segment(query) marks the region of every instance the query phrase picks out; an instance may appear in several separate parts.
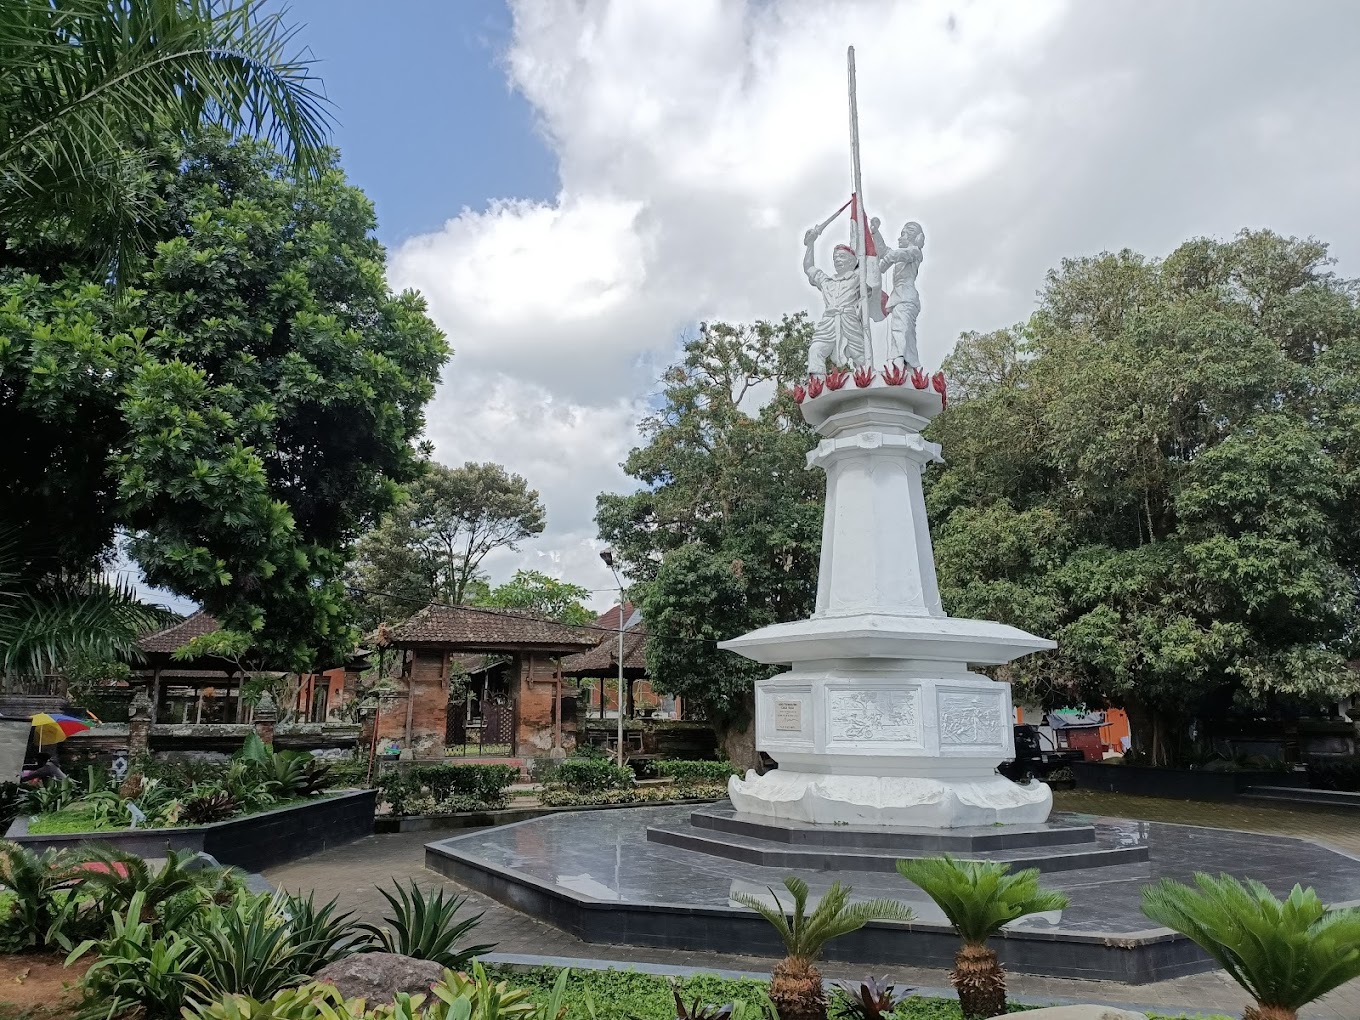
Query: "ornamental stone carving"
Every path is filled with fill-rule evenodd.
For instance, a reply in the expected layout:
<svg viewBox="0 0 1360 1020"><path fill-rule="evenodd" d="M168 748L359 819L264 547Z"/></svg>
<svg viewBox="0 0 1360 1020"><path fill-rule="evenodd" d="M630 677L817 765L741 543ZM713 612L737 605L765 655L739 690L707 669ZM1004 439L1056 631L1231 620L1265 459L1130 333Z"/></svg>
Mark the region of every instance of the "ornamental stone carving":
<svg viewBox="0 0 1360 1020"><path fill-rule="evenodd" d="M940 745L964 746L969 745L996 745L1004 739L1001 699L987 695L964 693L940 693L939 698Z"/></svg>
<svg viewBox="0 0 1360 1020"><path fill-rule="evenodd" d="M915 690L845 691L831 691L828 695L828 719L830 740L840 742L888 742L921 744L920 694Z"/></svg>

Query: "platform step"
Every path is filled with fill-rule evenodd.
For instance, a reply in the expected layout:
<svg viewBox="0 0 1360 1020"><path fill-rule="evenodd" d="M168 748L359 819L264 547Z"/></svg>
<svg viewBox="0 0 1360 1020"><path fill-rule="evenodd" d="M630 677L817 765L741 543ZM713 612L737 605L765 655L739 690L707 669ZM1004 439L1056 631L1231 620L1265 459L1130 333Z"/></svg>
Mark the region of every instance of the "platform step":
<svg viewBox="0 0 1360 1020"><path fill-rule="evenodd" d="M895 872L897 860L939 856L943 851L929 849L895 850L871 847L819 846L797 845L728 832L720 832L686 823L674 825L658 825L647 828L647 840L651 842L763 867L822 871ZM1035 868L1048 873L1146 862L1149 856L1147 845L1107 847L1094 843L1076 843L1063 846L1032 847L1004 850L968 851L953 854L960 859L1005 862L1020 868Z"/></svg>
<svg viewBox="0 0 1360 1020"><path fill-rule="evenodd" d="M1360 810L1360 792L1318 790L1306 788L1263 786L1249 786L1241 796L1241 799L1312 806L1339 807Z"/></svg>

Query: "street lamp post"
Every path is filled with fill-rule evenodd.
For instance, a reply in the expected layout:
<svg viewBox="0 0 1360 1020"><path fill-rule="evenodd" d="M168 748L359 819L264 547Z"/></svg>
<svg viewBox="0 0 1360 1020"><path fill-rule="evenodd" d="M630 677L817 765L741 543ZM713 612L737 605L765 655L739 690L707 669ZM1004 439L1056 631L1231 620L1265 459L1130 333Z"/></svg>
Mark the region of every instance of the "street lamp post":
<svg viewBox="0 0 1360 1020"><path fill-rule="evenodd" d="M619 595L618 646L617 656L618 662L618 677L617 752L618 764L621 768L625 764L624 749L624 644L625 610L624 589L615 565L611 549L604 549L600 554L601 559L611 570L618 585Z"/></svg>

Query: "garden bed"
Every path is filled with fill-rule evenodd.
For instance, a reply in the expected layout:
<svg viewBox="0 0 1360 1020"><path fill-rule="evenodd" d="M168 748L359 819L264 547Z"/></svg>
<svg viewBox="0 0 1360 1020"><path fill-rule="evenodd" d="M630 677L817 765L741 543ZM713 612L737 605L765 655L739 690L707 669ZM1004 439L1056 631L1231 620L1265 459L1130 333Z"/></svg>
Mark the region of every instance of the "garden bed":
<svg viewBox="0 0 1360 1020"><path fill-rule="evenodd" d="M185 849L206 853L221 863L254 872L373 834L376 790L360 790L329 795L292 805L205 825L147 829L104 830L59 834L32 835L27 832L28 819L22 816L13 823L5 837L38 853L46 849L72 849L83 843L97 843L148 858L163 857L167 849Z"/></svg>
<svg viewBox="0 0 1360 1020"><path fill-rule="evenodd" d="M623 809L633 807L648 807L714 803L719 798L684 798L660 801L629 802L610 804L578 805L557 807L540 805L439 814L400 816L378 816L374 823L374 831L380 834L404 832L449 831L505 825L558 813Z"/></svg>
<svg viewBox="0 0 1360 1020"><path fill-rule="evenodd" d="M1074 762L1070 764L1078 788L1117 793L1185 800L1233 801L1254 786L1305 788L1310 784L1305 771L1229 770L1170 768L1124 764L1114 765L1095 762Z"/></svg>

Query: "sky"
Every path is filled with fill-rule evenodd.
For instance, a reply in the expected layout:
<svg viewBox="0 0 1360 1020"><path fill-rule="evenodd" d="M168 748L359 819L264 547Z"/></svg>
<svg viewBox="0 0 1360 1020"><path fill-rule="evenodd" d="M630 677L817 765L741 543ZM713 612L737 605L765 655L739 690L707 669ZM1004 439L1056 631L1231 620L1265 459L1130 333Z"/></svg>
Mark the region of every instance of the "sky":
<svg viewBox="0 0 1360 1020"><path fill-rule="evenodd" d="M865 202L891 239L906 219L921 221L926 233L918 331L926 367L937 367L962 331L996 329L1024 319L1048 270L1068 258L1128 247L1157 257L1192 236L1228 238L1246 226L1330 241L1341 272L1360 276L1360 138L1350 127L1360 74L1351 46L1360 35L1360 4L1233 0L994 0L984 3L937 0L575 0L569 3L420 0L294 0L289 6L336 109L336 138L348 176L374 200L393 287L420 289L455 351L428 415L438 461L496 461L527 478L547 505L546 533L486 561L494 582L525 566L598 590L597 609L612 598L593 523L596 493L633 487L619 467L657 395L659 374L701 320L748 321L821 306L800 270L802 232L834 211L850 194L844 49L856 46Z"/></svg>

